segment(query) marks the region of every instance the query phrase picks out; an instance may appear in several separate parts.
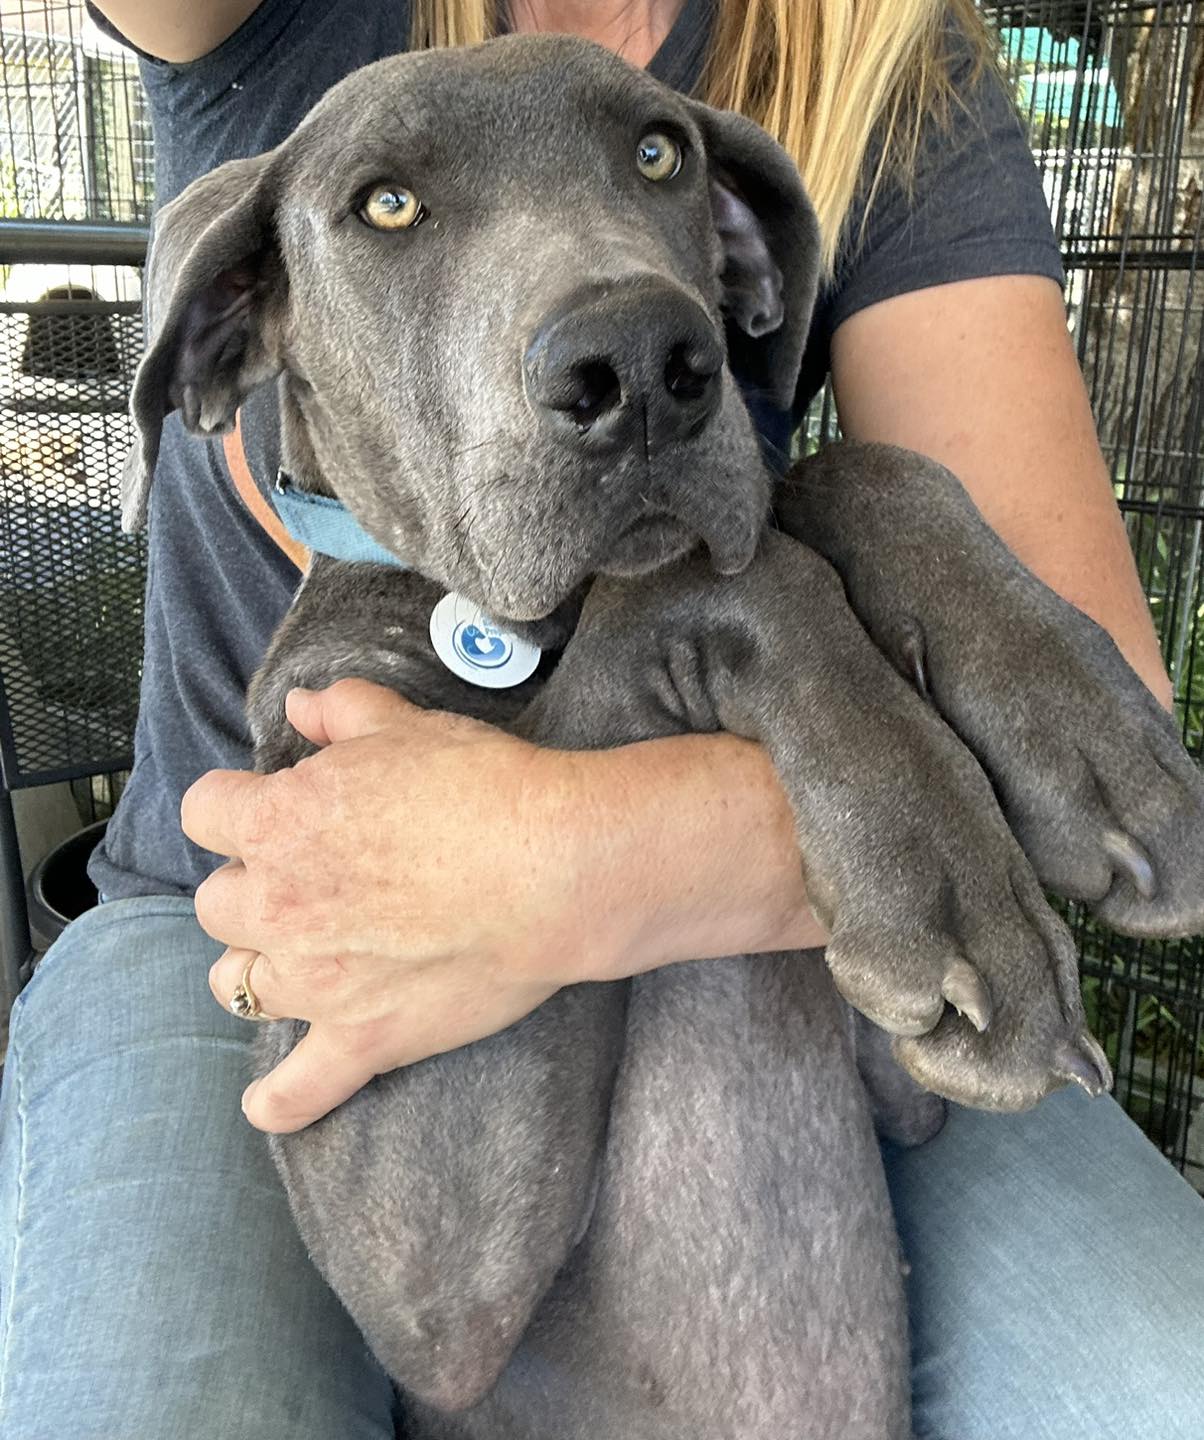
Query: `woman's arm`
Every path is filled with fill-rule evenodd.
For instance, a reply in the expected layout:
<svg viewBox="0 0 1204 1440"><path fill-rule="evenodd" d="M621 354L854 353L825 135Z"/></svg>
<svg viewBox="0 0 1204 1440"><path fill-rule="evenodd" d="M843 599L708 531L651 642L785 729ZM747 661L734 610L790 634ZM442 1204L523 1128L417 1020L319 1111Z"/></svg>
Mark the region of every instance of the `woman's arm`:
<svg viewBox="0 0 1204 1440"><path fill-rule="evenodd" d="M863 309L837 328L832 345L832 372L842 427L850 439L895 442L940 460L962 480L986 519L1021 560L1046 583L1109 631L1124 655L1163 705L1170 707L1171 689L1099 445L1086 393L1068 333L1061 291L1050 279L1019 275L969 280L908 293Z"/></svg>
<svg viewBox="0 0 1204 1440"><path fill-rule="evenodd" d="M234 32L258 6L261 0L94 0L95 6L131 43L148 54L169 62L182 63L195 60L212 51Z"/></svg>
<svg viewBox="0 0 1204 1440"><path fill-rule="evenodd" d="M294 1052L243 1101L248 1120L267 1131L297 1130L334 1108L376 1074L470 1042L514 1022L566 982L617 978L679 960L822 944L826 937L807 909L792 815L762 749L732 736L687 736L580 755L540 749L484 724L417 708L377 685L349 679L320 692L290 694L287 713L295 727L326 749L295 767L269 775L216 771L203 776L184 796L181 823L195 842L233 860L198 888L195 907L202 927L230 947L209 978L217 1000L226 1005L253 955L253 988L266 1012L314 1022Z"/></svg>

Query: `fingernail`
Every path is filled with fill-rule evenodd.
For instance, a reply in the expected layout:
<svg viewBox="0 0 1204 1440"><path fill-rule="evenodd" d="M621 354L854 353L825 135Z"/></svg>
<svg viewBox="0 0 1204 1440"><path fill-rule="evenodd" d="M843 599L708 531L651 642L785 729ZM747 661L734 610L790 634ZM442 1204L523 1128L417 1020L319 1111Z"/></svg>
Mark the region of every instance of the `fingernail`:
<svg viewBox="0 0 1204 1440"><path fill-rule="evenodd" d="M248 1104L261 1082L257 1080L250 1083L243 1092L241 1099L241 1106L242 1112L246 1115Z"/></svg>

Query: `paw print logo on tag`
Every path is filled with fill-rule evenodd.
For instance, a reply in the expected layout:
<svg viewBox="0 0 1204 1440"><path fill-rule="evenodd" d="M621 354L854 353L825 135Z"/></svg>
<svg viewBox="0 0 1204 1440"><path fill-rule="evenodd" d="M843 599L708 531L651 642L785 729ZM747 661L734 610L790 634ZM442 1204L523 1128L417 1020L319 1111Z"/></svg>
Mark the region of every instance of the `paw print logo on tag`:
<svg viewBox="0 0 1204 1440"><path fill-rule="evenodd" d="M505 664L513 653L513 640L490 623L460 622L453 633L453 644L457 652L468 664L485 669L493 669Z"/></svg>
<svg viewBox="0 0 1204 1440"><path fill-rule="evenodd" d="M430 619L430 637L433 648L445 666L462 679L485 688L509 688L521 683L534 673L541 656L539 648L517 635L496 624L471 601L455 593L448 593L435 606Z"/></svg>

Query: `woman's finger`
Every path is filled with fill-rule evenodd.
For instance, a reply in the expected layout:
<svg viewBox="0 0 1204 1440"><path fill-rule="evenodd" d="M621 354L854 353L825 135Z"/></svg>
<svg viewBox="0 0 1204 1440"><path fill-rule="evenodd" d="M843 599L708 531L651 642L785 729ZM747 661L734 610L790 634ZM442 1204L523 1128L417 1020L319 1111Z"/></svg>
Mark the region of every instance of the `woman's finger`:
<svg viewBox="0 0 1204 1440"><path fill-rule="evenodd" d="M248 1017L274 1020L288 1017L288 1009L283 1000L278 975L268 959L259 952L243 948L231 947L223 953L210 969L208 977L209 986L216 1000L226 1009L232 1009L232 1001L240 986L248 998L253 997L259 1008L259 1017Z"/></svg>
<svg viewBox="0 0 1204 1440"><path fill-rule="evenodd" d="M195 891L194 907L198 923L213 938L229 946L252 947L254 920L251 912L252 898L249 878L241 862L232 861L213 871Z"/></svg>
<svg viewBox="0 0 1204 1440"><path fill-rule="evenodd" d="M312 743L322 747L335 741L359 738L374 733L394 723L416 708L396 693L366 680L350 678L342 680L323 690L292 689L286 696L285 707L289 724Z"/></svg>
<svg viewBox="0 0 1204 1440"><path fill-rule="evenodd" d="M349 1098L378 1073L377 1066L367 1052L350 1052L333 1041L327 1027L311 1027L288 1056L268 1074L247 1087L242 1100L243 1113L254 1127L270 1133L292 1133L316 1121Z"/></svg>
<svg viewBox="0 0 1204 1440"><path fill-rule="evenodd" d="M202 775L183 795L180 808L181 826L187 836L204 849L223 856L238 857L242 854L240 837L244 836L246 818L252 814L270 777L245 771L214 770Z"/></svg>

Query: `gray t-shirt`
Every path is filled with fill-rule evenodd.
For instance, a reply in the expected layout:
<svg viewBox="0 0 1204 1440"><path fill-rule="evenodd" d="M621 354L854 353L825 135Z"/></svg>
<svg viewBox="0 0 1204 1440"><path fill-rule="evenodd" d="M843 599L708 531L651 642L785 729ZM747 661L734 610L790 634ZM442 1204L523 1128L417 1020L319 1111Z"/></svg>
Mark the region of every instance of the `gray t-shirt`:
<svg viewBox="0 0 1204 1440"><path fill-rule="evenodd" d="M179 830L179 804L186 787L211 768L250 768L250 743L243 712L244 691L297 587L297 572L249 514L230 481L220 444L188 438L174 416L166 425L151 501L144 671L132 777L89 871L105 897L190 893L220 860L196 848ZM927 124L912 187L880 186L867 217L863 200L854 205L846 233L863 239L846 254L817 306L798 388L796 418L826 379L831 333L846 318L879 300L932 285L975 277L1022 273L1062 280L1061 262L1038 177L1018 120L999 80L986 73L970 84L968 62L958 58L960 106L951 125ZM188 65L141 60L156 140L156 197L160 204L224 160L259 153L282 141L325 91L355 68L406 49L411 18L406 0L263 0L247 21L214 52ZM689 0L650 70L683 92L696 84L710 27L711 0ZM262 486L276 474L277 431L271 387L256 393L244 408L244 442L251 470ZM790 417L756 414L767 441L780 446L790 429Z"/></svg>

